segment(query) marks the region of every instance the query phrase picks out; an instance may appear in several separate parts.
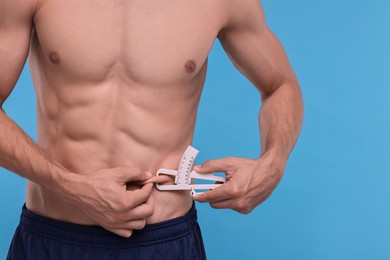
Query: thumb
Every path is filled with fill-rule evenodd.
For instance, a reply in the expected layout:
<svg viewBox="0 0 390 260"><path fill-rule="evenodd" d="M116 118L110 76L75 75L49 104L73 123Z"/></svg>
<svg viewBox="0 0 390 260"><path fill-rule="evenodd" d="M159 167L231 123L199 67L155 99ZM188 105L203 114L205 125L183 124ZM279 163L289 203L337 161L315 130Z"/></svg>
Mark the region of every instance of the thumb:
<svg viewBox="0 0 390 260"><path fill-rule="evenodd" d="M230 165L227 158L225 158L221 159L209 160L200 165L195 166L193 169L199 173L206 173L204 174L215 172L226 172L230 167Z"/></svg>
<svg viewBox="0 0 390 260"><path fill-rule="evenodd" d="M118 179L119 181L124 183L133 182L143 182L147 180L152 177L152 174L150 172L146 171L142 171L141 169L135 168L125 168L119 167L114 169L118 172Z"/></svg>

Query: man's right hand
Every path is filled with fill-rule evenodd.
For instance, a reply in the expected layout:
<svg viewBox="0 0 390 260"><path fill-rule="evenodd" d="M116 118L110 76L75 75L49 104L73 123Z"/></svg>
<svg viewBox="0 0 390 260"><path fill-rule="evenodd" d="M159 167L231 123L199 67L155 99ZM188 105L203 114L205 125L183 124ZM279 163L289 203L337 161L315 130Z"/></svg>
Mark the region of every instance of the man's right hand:
<svg viewBox="0 0 390 260"><path fill-rule="evenodd" d="M92 220L104 228L118 235L125 237L130 237L133 229L141 229L145 226L147 218L154 214L154 203L151 194L153 187L153 183L142 184L153 176L149 173L136 168L124 168L118 167L100 170L87 175L79 175L78 182L73 188L72 194L69 196L70 202L79 208ZM132 183L139 184L140 188L127 190L127 183Z"/></svg>

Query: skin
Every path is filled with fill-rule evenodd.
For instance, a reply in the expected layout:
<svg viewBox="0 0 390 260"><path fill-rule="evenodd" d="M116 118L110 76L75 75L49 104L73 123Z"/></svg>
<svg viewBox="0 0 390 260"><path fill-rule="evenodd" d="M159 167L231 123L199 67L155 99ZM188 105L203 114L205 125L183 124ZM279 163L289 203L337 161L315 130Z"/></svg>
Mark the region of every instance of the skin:
<svg viewBox="0 0 390 260"><path fill-rule="evenodd" d="M86 225L99 225L121 236L130 237L133 229L142 229L145 224L159 222L185 214L193 203L188 191L157 191L152 183L168 181L153 176L159 168L176 169L182 154L188 145L192 143L197 112L207 69L207 57L215 39L219 39L227 54L239 71L248 78L259 91L262 102L259 117L262 154L256 159L230 157L207 161L194 169L202 173L226 171L228 181L220 187L196 197L199 202L209 202L214 208L229 208L247 214L271 195L281 178L289 155L298 137L303 115L302 100L299 85L282 46L267 26L260 2L256 0L194 1L112 1L0 0L0 101L1 107L12 91L28 57L37 100L37 143L33 142L6 114L4 110L0 109L0 141L0 165L28 179L26 205L32 211L51 218Z"/></svg>

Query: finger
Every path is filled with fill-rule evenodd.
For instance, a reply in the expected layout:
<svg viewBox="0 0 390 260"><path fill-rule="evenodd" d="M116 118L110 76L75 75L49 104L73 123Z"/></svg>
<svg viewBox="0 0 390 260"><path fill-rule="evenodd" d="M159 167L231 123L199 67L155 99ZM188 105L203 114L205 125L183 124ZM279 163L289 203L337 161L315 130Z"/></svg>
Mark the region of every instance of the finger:
<svg viewBox="0 0 390 260"><path fill-rule="evenodd" d="M134 220L127 222L125 228L127 229L140 230L144 228L146 224L146 220L144 219L136 219L138 220Z"/></svg>
<svg viewBox="0 0 390 260"><path fill-rule="evenodd" d="M150 195L145 203L150 206L153 210L154 212L155 203L154 202L154 198L151 194L151 197Z"/></svg>
<svg viewBox="0 0 390 260"><path fill-rule="evenodd" d="M214 189L195 196L194 199L195 200L199 202L205 202L212 203L221 201L226 200L231 198L229 195L228 190L227 192L228 186L225 184Z"/></svg>
<svg viewBox="0 0 390 260"><path fill-rule="evenodd" d="M153 183L166 183L171 182L171 184L174 180L175 179L170 176L166 175L161 175L157 176L154 176L147 180L143 182L142 183L142 184Z"/></svg>
<svg viewBox="0 0 390 260"><path fill-rule="evenodd" d="M225 201L214 202L210 203L210 205L212 208L219 209L228 209L232 208L232 207L234 204L234 200L223 200Z"/></svg>
<svg viewBox="0 0 390 260"><path fill-rule="evenodd" d="M250 213L253 209L249 204L244 204L244 206L241 202L241 204L236 200L228 200L224 201L213 203L210 204L212 208L219 209L231 209L238 212L242 214L246 214Z"/></svg>
<svg viewBox="0 0 390 260"><path fill-rule="evenodd" d="M127 193L128 207L129 210L139 205L140 204L146 202L149 197L151 193L153 188L153 184L151 183L147 183L149 184L145 184L141 189L132 190L128 191L125 192Z"/></svg>
<svg viewBox="0 0 390 260"><path fill-rule="evenodd" d="M211 207L217 209L232 209L238 212L243 214L247 214L251 212L252 211L254 207L252 206L248 203L243 203L241 199L241 201L236 199L232 199L228 200L211 203L210 204ZM270 193L267 193L262 196L261 197L260 201L258 201L256 205L258 205L262 203L270 196L272 192L268 192Z"/></svg>
<svg viewBox="0 0 390 260"><path fill-rule="evenodd" d="M143 229L146 225L146 219L136 219L123 223L112 226L111 228L115 230L139 230Z"/></svg>
<svg viewBox="0 0 390 260"><path fill-rule="evenodd" d="M221 159L209 160L200 165L195 166L193 169L198 172L201 173L221 172L225 172L230 168L230 164L228 164L228 160L230 159L224 158Z"/></svg>
<svg viewBox="0 0 390 260"><path fill-rule="evenodd" d="M147 180L152 177L152 174L150 172L146 171L142 171L141 169L135 168L130 168L118 167L113 169L117 172L119 177L118 180L123 183L132 182L142 182Z"/></svg>
<svg viewBox="0 0 390 260"><path fill-rule="evenodd" d="M105 228L109 231L123 237L127 238L131 237L132 233L132 230L130 229L111 229Z"/></svg>
<svg viewBox="0 0 390 260"><path fill-rule="evenodd" d="M153 215L154 211L154 204L149 201L149 198L148 201L137 206L126 212L126 219L130 221L134 220L139 219L147 218Z"/></svg>

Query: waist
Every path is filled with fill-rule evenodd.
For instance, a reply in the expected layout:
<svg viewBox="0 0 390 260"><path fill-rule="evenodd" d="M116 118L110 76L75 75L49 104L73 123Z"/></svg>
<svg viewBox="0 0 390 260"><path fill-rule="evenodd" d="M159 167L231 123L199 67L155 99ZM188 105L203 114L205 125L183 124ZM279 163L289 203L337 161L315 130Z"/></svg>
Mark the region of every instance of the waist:
<svg viewBox="0 0 390 260"><path fill-rule="evenodd" d="M57 220L84 225L97 225L82 210L64 201L60 194L46 189L41 186L29 181L27 187L26 206L31 211L42 216ZM155 208L152 216L146 219L146 224L152 224L171 219L185 214L191 208L192 202L192 198L189 193L189 191L160 191L154 188L151 195L154 201Z"/></svg>
<svg viewBox="0 0 390 260"><path fill-rule="evenodd" d="M194 202L189 211L183 215L172 219L157 223L146 225L144 229L140 230L135 230L130 238L124 238L116 235L98 226L94 226L82 225L60 221L42 216L34 213L24 206L22 210L21 218L19 227L25 231L49 238L53 240L61 241L73 244L97 247L98 246L121 248L135 247L149 245L172 239L176 239L180 236L184 236L188 233L192 231L197 222L197 215Z"/></svg>

